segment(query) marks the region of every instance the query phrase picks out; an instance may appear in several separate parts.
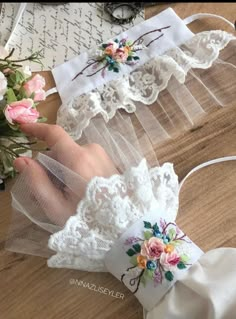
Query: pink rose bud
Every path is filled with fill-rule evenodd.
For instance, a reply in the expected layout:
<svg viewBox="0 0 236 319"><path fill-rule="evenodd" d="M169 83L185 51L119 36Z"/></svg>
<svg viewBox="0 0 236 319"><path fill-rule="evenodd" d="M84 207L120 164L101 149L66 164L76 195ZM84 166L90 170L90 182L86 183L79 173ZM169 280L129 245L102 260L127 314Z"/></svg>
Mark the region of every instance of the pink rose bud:
<svg viewBox="0 0 236 319"><path fill-rule="evenodd" d="M172 271L176 269L177 265L178 264L180 260L180 256L175 252L171 252L173 253L162 253L160 258L160 262L165 271Z"/></svg>
<svg viewBox="0 0 236 319"><path fill-rule="evenodd" d="M20 101L13 102L6 107L4 112L7 120L10 124L18 123L19 124L35 123L39 117L40 115L38 111L34 108L33 109L34 101L31 99L24 99Z"/></svg>
<svg viewBox="0 0 236 319"><path fill-rule="evenodd" d="M34 92L34 100L35 102L45 100L46 96L45 92L43 89L45 85L45 80L41 75L37 74L33 77L33 78L26 82L23 87L26 93L27 97L30 97Z"/></svg>

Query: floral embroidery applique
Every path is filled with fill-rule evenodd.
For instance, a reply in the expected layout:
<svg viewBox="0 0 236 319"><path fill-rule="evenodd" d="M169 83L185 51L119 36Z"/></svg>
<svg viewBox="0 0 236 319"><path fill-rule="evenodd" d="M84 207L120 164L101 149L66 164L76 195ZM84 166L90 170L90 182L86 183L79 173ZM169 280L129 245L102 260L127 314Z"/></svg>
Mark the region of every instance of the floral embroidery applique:
<svg viewBox="0 0 236 319"><path fill-rule="evenodd" d="M121 281L123 281L125 275L126 275L131 271L135 275L129 282L131 287L132 286L136 285L136 289L133 293L137 292L140 282L145 286L147 281L149 280L153 281L155 287L163 282L163 280L171 281L175 278L173 272L178 269L181 270L187 267L190 257L179 249L184 242L190 244L191 242L186 239L186 235L182 233L174 223L166 223L165 221L161 220L159 227L156 222L153 226L150 222L144 221L144 239L137 237L131 237L126 240L124 244L127 245L132 245L132 247L127 250L126 253L130 258L130 263L134 266L127 268L126 273L121 276Z"/></svg>
<svg viewBox="0 0 236 319"><path fill-rule="evenodd" d="M147 48L155 41L162 37L163 33L149 42L145 45L143 44L144 38L148 34L156 32L160 32L164 29L170 28L170 26L157 29L147 32L134 41L129 40L126 38L120 40L116 39L107 43L102 44L96 51L93 57L87 62L87 66L86 66L71 80L73 81L79 76L83 74L86 69L91 68L95 72L85 75L88 77L92 76L101 71L102 73L102 77L105 77L105 70L112 71L118 73L122 64L133 65L140 59L136 52Z"/></svg>

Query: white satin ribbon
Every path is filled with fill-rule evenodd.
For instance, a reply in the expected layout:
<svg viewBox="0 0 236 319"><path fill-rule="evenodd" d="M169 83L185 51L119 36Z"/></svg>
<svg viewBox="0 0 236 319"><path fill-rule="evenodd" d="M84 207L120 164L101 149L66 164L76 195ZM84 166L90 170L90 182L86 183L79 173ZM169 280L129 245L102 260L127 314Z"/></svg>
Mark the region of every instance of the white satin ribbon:
<svg viewBox="0 0 236 319"><path fill-rule="evenodd" d="M228 157L215 158L217 159L210 160L199 165L192 169L184 178L181 182L179 186L179 193L183 185L187 178L195 172L205 167L215 164L229 161L233 161L236 160L236 156L226 156Z"/></svg>
<svg viewBox="0 0 236 319"><path fill-rule="evenodd" d="M235 30L236 28L236 24L234 24L227 19L219 15L207 13L198 13L185 18L183 21L183 22L187 25L194 21L199 19L210 18L217 18L222 20L228 24Z"/></svg>

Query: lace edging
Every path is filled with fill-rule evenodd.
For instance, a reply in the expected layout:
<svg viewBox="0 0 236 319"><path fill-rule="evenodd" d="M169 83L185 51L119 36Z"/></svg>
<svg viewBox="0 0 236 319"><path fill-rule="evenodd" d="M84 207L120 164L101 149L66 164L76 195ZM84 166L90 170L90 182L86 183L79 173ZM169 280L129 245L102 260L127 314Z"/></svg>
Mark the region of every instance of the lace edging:
<svg viewBox="0 0 236 319"><path fill-rule="evenodd" d="M148 169L146 159L143 159L137 167L133 167L122 175L114 175L109 178L96 177L92 179L88 185L85 197L79 204L75 215L71 216L62 230L52 235L49 240L48 247L58 253L49 259L48 264L51 267L67 267L71 268L72 264L80 270L84 261L84 268L91 267L95 271L101 271L101 263L105 271L103 262L106 252L111 248L115 240L131 225L151 210L155 211L160 216L163 214L170 216L172 220L175 220L178 208L178 178L174 172L172 164L166 163L162 166ZM91 260L93 265L90 264L86 266L86 260Z"/></svg>

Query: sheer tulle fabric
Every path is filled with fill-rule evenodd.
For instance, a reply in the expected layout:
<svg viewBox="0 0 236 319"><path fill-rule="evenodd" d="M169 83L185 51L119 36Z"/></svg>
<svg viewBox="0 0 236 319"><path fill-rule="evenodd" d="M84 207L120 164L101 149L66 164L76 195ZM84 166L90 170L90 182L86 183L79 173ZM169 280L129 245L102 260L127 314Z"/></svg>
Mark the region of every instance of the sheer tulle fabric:
<svg viewBox="0 0 236 319"><path fill-rule="evenodd" d="M68 218L76 213L76 209L78 204L85 195L88 184L83 178L72 170L69 162L61 164L56 160L57 156L57 148L56 146L48 152L44 153L39 153L36 159L41 168L41 175L39 180L37 173L26 168L23 173L19 176L12 190L12 198L13 214L11 226L8 235L6 246L7 250L48 257L53 253L47 247L50 234L55 233L62 229L65 224L66 220L59 217L67 212ZM97 119L85 132L83 138L83 143L98 143L103 146L108 154L115 164L118 172L122 175L126 170L139 165L141 160L146 156L148 163L148 167L159 166L156 156L148 137L144 135L139 139L137 137L129 119L123 119L120 114L119 122L114 119L107 127L102 119ZM48 218L48 211L54 220ZM47 187L48 178L51 184ZM85 263L85 267L89 267L89 263ZM108 126L112 124L112 129ZM73 149L71 155L73 158ZM49 192L53 188L53 192ZM96 271L100 271L99 267Z"/></svg>

